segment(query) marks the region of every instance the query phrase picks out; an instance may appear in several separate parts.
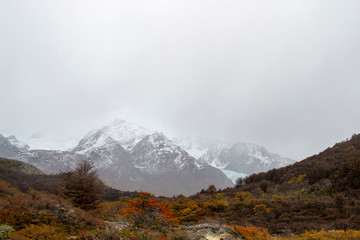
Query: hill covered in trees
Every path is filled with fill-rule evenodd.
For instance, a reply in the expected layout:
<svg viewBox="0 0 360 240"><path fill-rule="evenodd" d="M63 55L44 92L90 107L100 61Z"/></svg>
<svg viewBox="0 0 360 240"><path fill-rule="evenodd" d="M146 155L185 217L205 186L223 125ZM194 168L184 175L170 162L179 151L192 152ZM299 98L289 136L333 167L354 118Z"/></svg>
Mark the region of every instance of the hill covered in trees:
<svg viewBox="0 0 360 240"><path fill-rule="evenodd" d="M252 224L267 228L274 233L299 232L312 229L359 229L360 223L360 135L353 135L351 139L338 143L322 152L292 165L278 169L274 169L264 173L254 174L244 179L238 180L236 187L218 191L217 194L222 194L229 203L228 208L223 215L224 221L230 224ZM191 197L195 199L201 199L206 195L206 191Z"/></svg>

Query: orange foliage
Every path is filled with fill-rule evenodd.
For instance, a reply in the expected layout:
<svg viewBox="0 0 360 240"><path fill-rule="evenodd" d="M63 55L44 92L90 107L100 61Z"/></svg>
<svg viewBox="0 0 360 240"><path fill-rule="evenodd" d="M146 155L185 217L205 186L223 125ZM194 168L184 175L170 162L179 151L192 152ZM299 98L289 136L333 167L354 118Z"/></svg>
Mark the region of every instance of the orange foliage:
<svg viewBox="0 0 360 240"><path fill-rule="evenodd" d="M315 240L339 239L346 240L356 240L360 239L360 231L353 230L349 230L343 231L345 230L331 231L325 231L321 230L323 231L307 231L304 233L300 235L295 237L295 239L302 240L312 239Z"/></svg>
<svg viewBox="0 0 360 240"><path fill-rule="evenodd" d="M55 225L59 224L66 225L72 228L84 228L82 227L99 228L104 227L104 223L98 219L94 218L88 213L82 210L73 207L71 204L60 197L55 195L34 190L29 190L28 193L23 193L4 182L0 181L0 224L6 224L14 226L16 229L20 229L32 224L39 225Z"/></svg>
<svg viewBox="0 0 360 240"><path fill-rule="evenodd" d="M34 239L43 240L50 240L65 239L70 236L67 234L62 233L60 228L52 226L46 225L39 225L41 226L33 225L29 225L29 226L19 231L10 233L8 236L9 239L18 240L30 240Z"/></svg>
<svg viewBox="0 0 360 240"><path fill-rule="evenodd" d="M247 227L235 225L230 227L240 234L241 237L246 240L268 240L272 239L272 236L269 234L267 229L265 228L258 227L252 226L245 226Z"/></svg>
<svg viewBox="0 0 360 240"><path fill-rule="evenodd" d="M128 219L136 226L153 226L172 223L176 221L176 215L170 210L165 202L158 202L150 193L142 191L138 193L138 197L134 199L129 199L126 206L123 210L124 213L123 216Z"/></svg>
<svg viewBox="0 0 360 240"><path fill-rule="evenodd" d="M53 217L51 213L48 209L41 209L40 203L33 199L27 194L22 193L8 184L0 181L0 223L10 224L18 228L30 224L49 223L53 221ZM32 192L35 194L35 191Z"/></svg>

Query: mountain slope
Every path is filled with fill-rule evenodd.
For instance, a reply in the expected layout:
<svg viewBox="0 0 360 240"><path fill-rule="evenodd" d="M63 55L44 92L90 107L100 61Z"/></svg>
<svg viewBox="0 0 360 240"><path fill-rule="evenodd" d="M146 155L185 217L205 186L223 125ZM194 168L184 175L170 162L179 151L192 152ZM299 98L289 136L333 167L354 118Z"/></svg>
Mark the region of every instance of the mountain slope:
<svg viewBox="0 0 360 240"><path fill-rule="evenodd" d="M195 168L199 169L204 168L204 164L190 156L187 152L183 150L178 146L173 143L162 134L160 133L154 133L154 134L147 136L143 139L136 145L132 151L132 153L135 159L135 166L150 174L158 174L163 173L166 171L184 171Z"/></svg>
<svg viewBox="0 0 360 240"><path fill-rule="evenodd" d="M91 160L99 173L100 178L108 185L123 190L142 190L151 192L160 195L165 195L170 196L180 194L189 195L209 186L213 184L220 188L224 188L233 185L231 181L219 170L210 166L203 162L197 160L168 139L161 133L150 131L122 120L116 120L109 125L89 133L80 141L78 145L69 151L51 150L33 150L21 151L4 140L6 147L4 153L14 158L36 166L46 173L55 173L74 168L78 162L84 159Z"/></svg>
<svg viewBox="0 0 360 240"><path fill-rule="evenodd" d="M280 155L269 152L263 147L254 144L244 143L236 143L230 148L222 150L217 159L217 160L223 167L223 169L235 171L240 173L244 173L249 175L253 173L262 172L275 168L279 168L295 162L288 158L281 157Z"/></svg>
<svg viewBox="0 0 360 240"><path fill-rule="evenodd" d="M336 144L331 148L329 148L320 153L288 166L266 172L252 175L247 178L248 183L252 183L259 182L263 180L267 180L279 184L287 182L293 178L305 174L309 184L315 184L324 179L327 179L332 182L334 188L345 189L349 187L353 187L360 188L360 134L356 135L353 135L351 139Z"/></svg>
<svg viewBox="0 0 360 240"><path fill-rule="evenodd" d="M29 148L29 146L19 141L13 136L6 137L1 134L0 135L0 149L1 157L10 158L14 157L23 152L26 152Z"/></svg>
<svg viewBox="0 0 360 240"><path fill-rule="evenodd" d="M291 159L283 157L278 154L269 152L263 147L254 144L238 142L234 144L227 143L219 140L213 139L206 140L204 139L197 139L175 138L174 141L185 150L194 156L198 156L199 160L219 169L230 179L235 183L236 179L240 177L243 178L251 174L266 171L275 168L279 168L294 163L295 161Z"/></svg>
<svg viewBox="0 0 360 240"><path fill-rule="evenodd" d="M109 125L86 135L72 151L84 155L93 160L105 182L111 186L123 189L148 191L158 195L168 195L181 194L188 195L214 184L218 187L223 188L233 185L220 171L198 161L168 139L161 133L150 131L122 120L116 120ZM117 153L111 152L111 146L118 144ZM101 166L97 164L101 158ZM122 151L118 148L123 146Z"/></svg>
<svg viewBox="0 0 360 240"><path fill-rule="evenodd" d="M135 166L144 174L142 175L149 183L155 181L157 187L153 189L154 193L158 194L161 192L170 192L174 189L180 189L182 194L187 195L196 192L196 189L202 189L214 184L220 188L231 186L231 183L221 171L197 160L191 156L160 133L154 133L154 134L147 136L136 145L132 151L135 161ZM143 185L148 187L149 189L151 185Z"/></svg>
<svg viewBox="0 0 360 240"><path fill-rule="evenodd" d="M30 175L40 175L44 174L42 171L35 167L31 165L20 161L12 160L4 158L0 158L0 168L1 168L8 171L14 171L24 173Z"/></svg>
<svg viewBox="0 0 360 240"><path fill-rule="evenodd" d="M4 181L18 188L22 191L26 191L31 188L32 189L43 190L48 191L54 193L58 190L60 186L61 178L57 176L51 175L47 175L37 168L31 165L18 161L10 159L0 158L0 181Z"/></svg>
<svg viewBox="0 0 360 240"><path fill-rule="evenodd" d="M198 159L209 152L213 152L217 149L221 150L225 148L230 146L230 144L224 142L217 139L196 138L182 137L177 137L172 139L172 141L195 158Z"/></svg>
<svg viewBox="0 0 360 240"><path fill-rule="evenodd" d="M254 225L267 228L274 234L302 233L308 229L319 230L330 230L353 229L359 229L360 215L360 135L354 135L351 139L336 144L320 153L285 167L251 175L245 178L243 183L239 183L233 188L228 188L218 192L222 194L223 198L229 203L226 211L223 216L227 223L239 225ZM209 191L205 191L191 197L198 200L205 198Z"/></svg>

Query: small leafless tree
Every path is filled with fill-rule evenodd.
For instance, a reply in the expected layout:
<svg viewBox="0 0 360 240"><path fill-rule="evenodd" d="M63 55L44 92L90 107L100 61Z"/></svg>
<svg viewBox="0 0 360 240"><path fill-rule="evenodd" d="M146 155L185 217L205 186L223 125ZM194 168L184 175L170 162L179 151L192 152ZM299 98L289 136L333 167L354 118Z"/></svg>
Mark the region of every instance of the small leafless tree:
<svg viewBox="0 0 360 240"><path fill-rule="evenodd" d="M94 166L91 162L87 160L82 160L74 170L68 172L62 173L63 181L63 193L64 197L70 199L75 206L81 208L85 210L95 209L98 205L101 198L101 194L103 190L103 185L100 180L98 176L97 172L94 168Z"/></svg>

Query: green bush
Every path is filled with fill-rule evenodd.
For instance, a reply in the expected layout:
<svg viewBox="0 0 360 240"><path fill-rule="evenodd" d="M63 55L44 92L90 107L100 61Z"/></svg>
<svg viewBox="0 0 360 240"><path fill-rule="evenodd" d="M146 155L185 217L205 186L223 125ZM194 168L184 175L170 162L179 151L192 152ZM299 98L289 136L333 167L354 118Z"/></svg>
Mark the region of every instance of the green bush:
<svg viewBox="0 0 360 240"><path fill-rule="evenodd" d="M12 226L8 225L0 225L0 239L7 239L8 234L11 232L15 231L15 230Z"/></svg>

